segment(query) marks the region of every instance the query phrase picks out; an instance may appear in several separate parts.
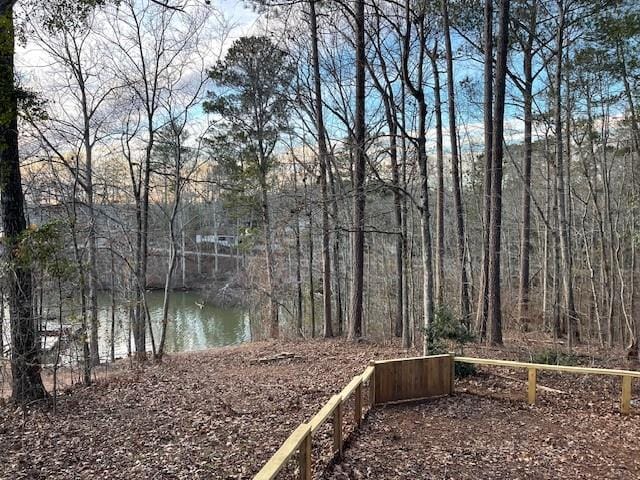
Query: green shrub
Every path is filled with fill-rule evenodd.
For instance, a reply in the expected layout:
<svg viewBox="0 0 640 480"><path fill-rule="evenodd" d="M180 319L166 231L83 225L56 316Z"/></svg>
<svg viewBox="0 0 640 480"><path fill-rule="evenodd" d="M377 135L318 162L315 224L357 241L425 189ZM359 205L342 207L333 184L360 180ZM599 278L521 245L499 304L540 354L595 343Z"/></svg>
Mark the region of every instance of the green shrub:
<svg viewBox="0 0 640 480"><path fill-rule="evenodd" d="M446 306L441 306L435 310L434 321L426 330L429 345L428 354L433 355L447 353L451 351L452 344L455 345L456 353L463 354L464 346L475 339L466 325ZM473 375L477 372L475 365L456 363L454 368L456 378L462 378Z"/></svg>
<svg viewBox="0 0 640 480"><path fill-rule="evenodd" d="M455 363L455 378L463 378L475 375L477 371L476 365L472 364L464 363Z"/></svg>
<svg viewBox="0 0 640 480"><path fill-rule="evenodd" d="M449 308L445 306L441 306L436 309L433 322L426 330L426 334L428 338L429 354L438 354L447 353L449 350L448 345L455 344L461 354L463 351L464 345L472 341L474 338L469 329L459 318L457 318Z"/></svg>
<svg viewBox="0 0 640 480"><path fill-rule="evenodd" d="M574 366L579 364L578 359L574 354L567 354L555 349L547 349L531 354L531 362L534 363L554 365Z"/></svg>

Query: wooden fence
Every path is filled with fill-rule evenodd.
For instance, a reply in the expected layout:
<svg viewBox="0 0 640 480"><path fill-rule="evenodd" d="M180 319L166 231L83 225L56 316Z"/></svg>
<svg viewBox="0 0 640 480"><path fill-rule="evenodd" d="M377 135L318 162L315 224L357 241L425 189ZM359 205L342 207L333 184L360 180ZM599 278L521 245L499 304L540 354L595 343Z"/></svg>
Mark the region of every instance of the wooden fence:
<svg viewBox="0 0 640 480"><path fill-rule="evenodd" d="M438 355L434 356L384 361L372 361L362 374L353 378L339 394L333 396L309 421L300 425L288 438L254 478L254 480L273 480L292 457L297 455L298 475L299 480L311 480L312 476L312 439L315 432L332 417L333 427L332 454L340 456L342 452L344 442L343 435L343 416L345 403L354 395L354 423L359 427L363 418L363 389L366 384L369 389L368 408L384 403L417 400L450 394L453 383L453 355Z"/></svg>
<svg viewBox="0 0 640 480"><path fill-rule="evenodd" d="M299 480L312 480L312 441L314 433L331 418L333 425L332 454L340 456L344 445L343 432L343 415L346 402L354 395L354 421L357 428L363 420L363 388L367 385L369 390L368 409L382 404L421 400L453 394L454 388L454 362L512 368L523 368L528 370L528 380L527 399L530 404L535 404L536 398L537 370L545 370L578 374L589 374L617 376L622 378L621 413L628 414L630 409L632 378L640 378L640 372L624 370L619 370L539 364L511 361L455 356L450 354L379 361L372 361L363 373L353 378L339 394L332 396L326 404L308 421L299 425L254 478L254 480L271 480L276 478L278 474L293 457L297 456L298 476Z"/></svg>
<svg viewBox="0 0 640 480"><path fill-rule="evenodd" d="M375 367L375 405L407 401L412 401L448 395L452 393L453 387L453 354L431 356L371 362Z"/></svg>
<svg viewBox="0 0 640 480"><path fill-rule="evenodd" d="M576 374L588 374L597 375L616 376L621 378L621 392L620 409L622 414L630 414L632 378L640 378L640 372L635 371L586 367L555 365L539 364L513 361L455 356L455 361L462 363L503 367L512 368L522 368L528 370L528 380L527 397L528 403L533 405L536 401L537 385L537 371L542 370Z"/></svg>

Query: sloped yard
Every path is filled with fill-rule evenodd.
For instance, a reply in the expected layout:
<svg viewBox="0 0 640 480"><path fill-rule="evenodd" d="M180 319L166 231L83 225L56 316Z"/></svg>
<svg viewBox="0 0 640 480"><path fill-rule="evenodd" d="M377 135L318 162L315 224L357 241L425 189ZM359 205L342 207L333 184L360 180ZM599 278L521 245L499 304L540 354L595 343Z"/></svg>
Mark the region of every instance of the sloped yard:
<svg viewBox="0 0 640 480"><path fill-rule="evenodd" d="M356 344L340 340L314 340L302 342L265 342L168 357L162 365L149 364L144 370L129 370L124 364L90 388L78 388L59 397L57 413L41 408L26 414L0 404L0 479L251 479L300 422L308 420L332 395L340 391L355 374L361 373L371 359L394 358L417 354L401 350L397 345ZM343 479L441 479L640 478L640 415L623 416L618 413L619 384L616 379L541 373L538 384L551 390L541 391L535 408L525 404L526 372L486 368L471 378L456 382L456 396L420 404L386 407L373 411L347 445L343 462L326 470L332 437L329 424L314 438L314 478ZM491 350L475 346L466 353L478 356L527 359L523 351ZM633 397L640 397L636 381ZM291 470L280 477L291 478ZM345 424L351 418L347 410Z"/></svg>
<svg viewBox="0 0 640 480"><path fill-rule="evenodd" d="M123 370L89 388L78 388L70 394L59 396L57 415L48 410L38 410L26 416L0 405L0 479L12 480L95 479L249 479L257 472L297 425L311 416L373 358L391 358L404 355L401 349L393 346L385 347L364 343L352 344L341 340L323 341L265 342L188 354L172 355L161 365L150 365L143 371ZM257 361L262 358L269 359L283 352L293 354L293 358Z"/></svg>

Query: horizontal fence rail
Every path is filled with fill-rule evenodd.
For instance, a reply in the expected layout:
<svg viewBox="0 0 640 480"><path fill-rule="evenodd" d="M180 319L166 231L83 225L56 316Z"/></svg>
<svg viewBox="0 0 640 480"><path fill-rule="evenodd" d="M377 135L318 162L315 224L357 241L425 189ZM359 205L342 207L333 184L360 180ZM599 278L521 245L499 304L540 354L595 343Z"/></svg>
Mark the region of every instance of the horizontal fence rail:
<svg viewBox="0 0 640 480"><path fill-rule="evenodd" d="M299 450L299 458L298 460L301 473L301 478L311 479L310 469L311 465L310 452L311 454L310 435L311 430L309 424L303 423L297 427L294 431L259 472L254 479L274 479L292 456ZM302 474L303 471L308 473L308 477Z"/></svg>
<svg viewBox="0 0 640 480"><path fill-rule="evenodd" d="M492 359L456 356L454 361L462 363L503 367L510 368L522 368L528 370L528 378L527 399L528 403L532 405L536 403L537 384L537 370L543 370L552 371L565 373L595 375L616 376L622 378L621 387L620 409L622 414L630 414L632 378L640 378L640 372L627 370L572 366L554 365Z"/></svg>

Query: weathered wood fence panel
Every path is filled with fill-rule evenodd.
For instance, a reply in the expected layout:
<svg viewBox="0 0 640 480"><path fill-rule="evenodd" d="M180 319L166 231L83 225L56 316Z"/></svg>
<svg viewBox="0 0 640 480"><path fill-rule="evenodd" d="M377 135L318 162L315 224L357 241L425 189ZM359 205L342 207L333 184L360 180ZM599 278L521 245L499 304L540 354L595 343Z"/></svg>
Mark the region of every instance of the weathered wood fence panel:
<svg viewBox="0 0 640 480"><path fill-rule="evenodd" d="M452 355L447 354L431 356L373 362L375 369L374 378L374 404L378 405L387 403L419 400L448 395L452 392L453 384L452 374L454 361Z"/></svg>

